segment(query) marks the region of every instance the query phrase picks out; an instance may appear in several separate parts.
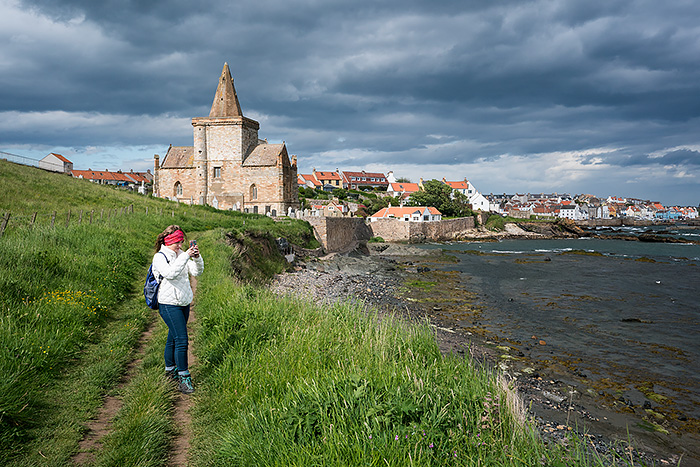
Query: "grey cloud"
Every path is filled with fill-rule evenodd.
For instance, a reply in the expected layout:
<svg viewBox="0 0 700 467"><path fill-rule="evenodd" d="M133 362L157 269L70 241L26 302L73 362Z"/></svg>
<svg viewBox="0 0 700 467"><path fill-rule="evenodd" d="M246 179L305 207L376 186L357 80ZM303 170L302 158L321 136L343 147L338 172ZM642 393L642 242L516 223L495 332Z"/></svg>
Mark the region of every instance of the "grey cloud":
<svg viewBox="0 0 700 467"><path fill-rule="evenodd" d="M42 37L36 44L11 44L0 53L0 112L63 112L120 116L124 121L109 128L84 126L67 133L54 123L38 133L32 126L10 130L0 127L0 142L84 145L172 143L191 140L191 127L158 125L158 118L188 118L207 115L223 62L229 61L244 114L262 118L261 137L286 141L291 152L310 159L329 151L354 163L384 162L398 165L426 161L448 167L456 161L500 163L504 154L524 155L611 148L602 158L609 164L635 166L660 163L659 159L634 155L664 153L669 148L699 145L696 127L700 118L700 37L695 23L700 14L700 3L681 3L539 0L429 2L418 0L376 2L308 1L212 2L155 1L25 0L21 4L66 26L53 41ZM697 165L697 158L669 153L660 158L670 164ZM130 117L144 122L145 128L129 132Z"/></svg>

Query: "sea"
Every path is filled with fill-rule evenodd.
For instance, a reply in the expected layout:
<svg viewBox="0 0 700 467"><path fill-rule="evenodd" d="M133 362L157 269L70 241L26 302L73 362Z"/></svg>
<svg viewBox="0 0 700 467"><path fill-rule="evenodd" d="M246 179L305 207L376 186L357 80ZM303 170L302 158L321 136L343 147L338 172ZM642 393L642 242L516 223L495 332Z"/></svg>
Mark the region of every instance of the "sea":
<svg viewBox="0 0 700 467"><path fill-rule="evenodd" d="M463 322L465 332L478 326L495 339L515 348L541 368L557 363L566 367L589 388L609 396L633 399L640 405L644 403L680 420L700 419L700 244L656 243L604 238L580 238L575 239L527 240L516 239L493 242L465 242L421 245L426 249L441 249L457 258L457 262L436 265L442 270L459 272L460 285L473 294L482 310L476 322ZM700 241L700 229L682 226L602 229L595 232L601 237L648 233Z"/></svg>

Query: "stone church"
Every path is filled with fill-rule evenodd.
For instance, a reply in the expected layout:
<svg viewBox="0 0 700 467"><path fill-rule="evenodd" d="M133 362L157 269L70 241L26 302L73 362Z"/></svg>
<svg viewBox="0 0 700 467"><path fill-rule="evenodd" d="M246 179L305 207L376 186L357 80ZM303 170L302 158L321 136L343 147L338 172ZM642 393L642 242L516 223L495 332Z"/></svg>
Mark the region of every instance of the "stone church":
<svg viewBox="0 0 700 467"><path fill-rule="evenodd" d="M209 205L219 209L236 210L262 214L285 215L292 209L298 209L297 167L296 156L289 158L285 144L270 144L265 140L258 138L259 122L243 116L228 65L224 65L209 116L193 118L194 146L182 147L170 146L161 162L159 155L155 154L155 168L153 186L154 196L166 198L192 204Z"/></svg>

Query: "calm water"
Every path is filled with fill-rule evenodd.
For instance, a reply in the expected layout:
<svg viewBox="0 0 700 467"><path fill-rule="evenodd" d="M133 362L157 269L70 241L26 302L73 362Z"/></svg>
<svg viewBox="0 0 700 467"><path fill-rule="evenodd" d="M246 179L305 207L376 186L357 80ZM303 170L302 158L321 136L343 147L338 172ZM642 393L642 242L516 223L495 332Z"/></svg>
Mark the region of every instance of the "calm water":
<svg viewBox="0 0 700 467"><path fill-rule="evenodd" d="M459 270L465 288L476 293L485 310L479 319L480 325L501 338L522 343L519 348L536 360L562 358L587 377L590 383L607 378L630 390L645 384L652 387L654 392L671 398L679 411L690 417L700 418L700 245L645 243L618 240L574 239L568 240L509 240L496 243L469 243L429 245L423 247L451 250L459 259L459 263L444 266L445 270ZM533 345L532 335L546 341L546 346ZM603 255L575 255L575 250L599 253ZM685 230L683 236L697 235L700 230Z"/></svg>

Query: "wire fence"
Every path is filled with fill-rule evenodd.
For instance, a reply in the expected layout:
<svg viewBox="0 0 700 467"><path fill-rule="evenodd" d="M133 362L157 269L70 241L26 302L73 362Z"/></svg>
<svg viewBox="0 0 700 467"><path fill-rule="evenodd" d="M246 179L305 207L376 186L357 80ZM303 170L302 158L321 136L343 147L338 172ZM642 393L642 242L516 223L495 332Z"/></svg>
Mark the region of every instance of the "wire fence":
<svg viewBox="0 0 700 467"><path fill-rule="evenodd" d="M42 212L36 211L29 215L23 214L15 215L11 212L4 212L0 218L0 238L10 228L14 229L25 228L31 229L40 225L55 228L59 226L68 227L72 225L89 224L112 221L139 210L132 205L125 206L112 208L69 210L65 212ZM180 212L173 209L154 208L150 210L151 215L167 216L169 210L171 218L177 215L187 216L187 211ZM198 212L193 209L190 214L196 218ZM143 212L147 215L149 214L149 207L145 207ZM204 220L207 216L207 211L201 213Z"/></svg>
<svg viewBox="0 0 700 467"><path fill-rule="evenodd" d="M64 168L63 164L54 163L37 159L27 157L2 151L0 151L1 158L6 160L24 165L32 166L43 169L55 172L64 172Z"/></svg>

